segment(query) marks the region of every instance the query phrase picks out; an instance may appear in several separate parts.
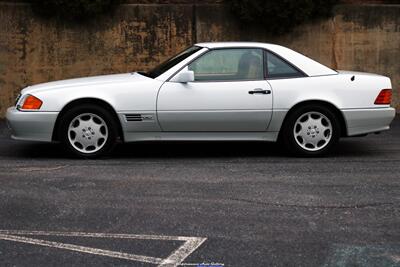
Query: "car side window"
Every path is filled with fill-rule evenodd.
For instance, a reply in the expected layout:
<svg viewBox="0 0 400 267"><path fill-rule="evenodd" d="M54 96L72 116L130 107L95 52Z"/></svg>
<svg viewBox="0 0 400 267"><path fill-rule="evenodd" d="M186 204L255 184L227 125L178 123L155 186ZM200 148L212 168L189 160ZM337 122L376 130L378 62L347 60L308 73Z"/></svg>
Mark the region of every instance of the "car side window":
<svg viewBox="0 0 400 267"><path fill-rule="evenodd" d="M268 52L266 52L265 61L266 59L267 73L267 78L291 78L304 77L304 74L289 63L277 56L272 53Z"/></svg>
<svg viewBox="0 0 400 267"><path fill-rule="evenodd" d="M228 81L251 80L260 80L264 79L263 70L263 53L261 49L243 48L238 49L219 49L210 51L193 62L187 67L193 71L195 76L195 81Z"/></svg>

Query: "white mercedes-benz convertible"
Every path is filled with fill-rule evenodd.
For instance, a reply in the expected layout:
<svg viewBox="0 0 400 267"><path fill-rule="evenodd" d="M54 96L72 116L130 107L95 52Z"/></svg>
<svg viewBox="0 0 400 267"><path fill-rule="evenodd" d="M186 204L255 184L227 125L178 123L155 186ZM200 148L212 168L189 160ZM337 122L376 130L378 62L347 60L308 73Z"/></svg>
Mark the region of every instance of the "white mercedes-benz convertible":
<svg viewBox="0 0 400 267"><path fill-rule="evenodd" d="M259 43L232 42L228 43L203 43L194 45L148 72L140 72L66 80L35 85L23 89L14 106L7 110L7 120L14 139L42 141L59 141L70 151L79 156L90 158L108 153L119 140L123 142L177 140L207 141L218 140L282 141L287 150L297 155L310 156L322 155L332 150L340 137L357 136L388 130L396 111L390 107L392 91L391 80L381 75L333 70L313 60L290 49L278 45Z"/></svg>

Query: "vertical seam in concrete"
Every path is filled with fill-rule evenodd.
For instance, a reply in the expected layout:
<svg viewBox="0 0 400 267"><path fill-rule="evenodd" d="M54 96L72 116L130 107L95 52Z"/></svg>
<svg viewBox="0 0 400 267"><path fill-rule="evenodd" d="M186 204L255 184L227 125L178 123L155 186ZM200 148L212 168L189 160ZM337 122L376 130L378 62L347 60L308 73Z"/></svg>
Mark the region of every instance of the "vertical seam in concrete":
<svg viewBox="0 0 400 267"><path fill-rule="evenodd" d="M336 52L336 47L337 35L338 29L336 23L336 19L335 16L332 20L332 25L333 29L332 36L332 57L331 62L332 68L337 69L338 69L338 64Z"/></svg>
<svg viewBox="0 0 400 267"><path fill-rule="evenodd" d="M192 39L193 43L197 43L197 6L195 2L192 6Z"/></svg>

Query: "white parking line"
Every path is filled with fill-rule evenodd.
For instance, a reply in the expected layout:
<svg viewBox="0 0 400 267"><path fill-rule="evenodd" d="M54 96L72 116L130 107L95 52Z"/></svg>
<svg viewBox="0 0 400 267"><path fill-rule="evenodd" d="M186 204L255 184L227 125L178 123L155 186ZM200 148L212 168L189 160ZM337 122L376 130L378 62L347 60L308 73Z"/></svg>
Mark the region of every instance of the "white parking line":
<svg viewBox="0 0 400 267"><path fill-rule="evenodd" d="M174 267L178 266L191 254L206 241L206 238L196 237L171 236L151 235L119 234L95 233L71 232L55 232L41 231L7 230L0 230L0 240L4 240L48 247L73 251L84 253L116 258L145 263L156 264L161 267ZM105 238L126 239L153 240L159 240L182 241L185 243L173 252L165 259L133 254L81 246L70 244L25 237L26 236L54 236L77 237Z"/></svg>
<svg viewBox="0 0 400 267"><path fill-rule="evenodd" d="M179 248L172 253L167 259L163 260L159 266L165 267L170 266L178 266L176 265L172 265L175 263L180 264L191 254L206 241L206 238L193 238L193 237L188 240Z"/></svg>
<svg viewBox="0 0 400 267"><path fill-rule="evenodd" d="M75 251L90 254L105 256L116 258L143 262L148 263L157 264L161 263L162 259L158 258L149 257L118 252L106 250L87 247L69 244L42 240L17 236L0 234L0 239L5 240L36 245L50 247L67 250Z"/></svg>

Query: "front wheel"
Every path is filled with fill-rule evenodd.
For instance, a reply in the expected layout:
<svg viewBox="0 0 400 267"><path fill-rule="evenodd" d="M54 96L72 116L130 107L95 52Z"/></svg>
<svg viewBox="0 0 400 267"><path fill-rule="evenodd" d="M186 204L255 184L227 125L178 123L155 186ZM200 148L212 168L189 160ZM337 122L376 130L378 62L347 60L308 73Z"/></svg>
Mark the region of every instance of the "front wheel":
<svg viewBox="0 0 400 267"><path fill-rule="evenodd" d="M93 105L88 106L76 107L68 111L60 118L61 122L59 130L59 134L62 142L68 151L79 157L92 158L102 156L110 152L116 143L117 137L117 129L115 121L108 111L100 107Z"/></svg>
<svg viewBox="0 0 400 267"><path fill-rule="evenodd" d="M334 113L327 107L320 105L315 105L313 106L305 106L298 109L291 113L282 128L282 140L288 150L293 154L304 156L318 156L326 154L330 152L338 141L339 140L341 131L339 122Z"/></svg>

